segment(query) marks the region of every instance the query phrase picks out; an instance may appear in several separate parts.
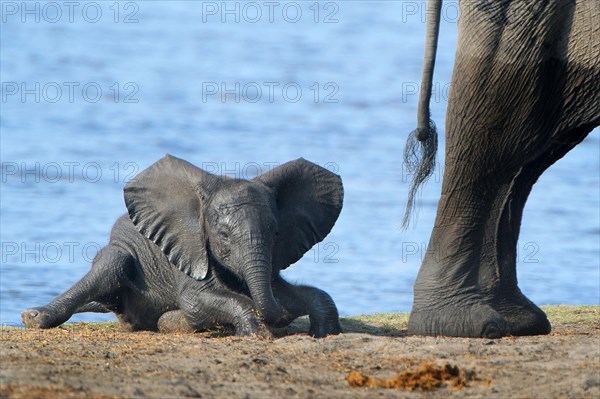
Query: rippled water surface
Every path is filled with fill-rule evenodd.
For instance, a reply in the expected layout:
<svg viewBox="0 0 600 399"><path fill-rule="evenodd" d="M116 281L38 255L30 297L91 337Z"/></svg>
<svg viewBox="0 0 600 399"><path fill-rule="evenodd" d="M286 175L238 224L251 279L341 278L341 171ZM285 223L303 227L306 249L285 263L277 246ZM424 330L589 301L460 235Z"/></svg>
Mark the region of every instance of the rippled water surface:
<svg viewBox="0 0 600 399"><path fill-rule="evenodd" d="M1 215L1 323L20 323L20 310L45 303L77 281L89 269L89 262L99 247L105 245L113 221L125 211L121 191L126 180L168 152L216 172L239 177L250 177L274 164L302 157L337 171L343 178L346 193L343 212L331 234L284 274L288 279L317 286L331 293L343 315L410 310L413 284L432 225L440 189L441 167L422 193L417 226L403 233L399 227L408 187L400 159L405 140L415 124L416 90L420 75L424 30L423 20L402 2L377 2L281 3L272 10L260 4L252 10L243 3L229 2L232 13L223 13L221 2L82 2L71 17L65 5L60 16L47 6L28 14L19 9L3 14L1 51L2 111L0 119L2 170ZM599 135L597 131L546 173L536 185L526 208L519 248L519 279L523 291L539 304L569 303L576 304L599 303L600 257ZM447 90L457 35L452 10L447 8L441 34L432 113L439 126L443 126ZM113 316L89 314L72 318L76 320L107 320Z"/></svg>

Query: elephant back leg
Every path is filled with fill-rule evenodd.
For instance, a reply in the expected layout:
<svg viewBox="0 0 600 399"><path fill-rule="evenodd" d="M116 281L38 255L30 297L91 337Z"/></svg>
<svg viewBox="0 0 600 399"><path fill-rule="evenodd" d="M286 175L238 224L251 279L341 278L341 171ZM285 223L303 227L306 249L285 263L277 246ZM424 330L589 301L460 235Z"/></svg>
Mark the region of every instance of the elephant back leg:
<svg viewBox="0 0 600 399"><path fill-rule="evenodd" d="M49 328L58 326L65 322L75 313L85 311L103 311L113 310L118 311L120 303L115 294L124 284L126 280L127 270L131 268L133 261L130 254L121 251L109 245L101 250L96 256L88 273L74 285L47 305L26 310L21 314L23 323L30 328Z"/></svg>
<svg viewBox="0 0 600 399"><path fill-rule="evenodd" d="M524 48L526 44L500 44L500 55L487 73L493 84L490 88L484 80L479 80L479 89L491 94L482 104L488 109L489 120L479 125L493 127L487 130L498 134L486 135L486 128L482 132L486 141L494 144L484 154L497 161L496 184L487 188L493 195L483 235L481 263L479 270L479 282L486 301L505 318L511 335L545 334L550 332L550 325L545 314L522 293L518 287L516 269L517 247L524 206L533 186L543 172L581 142L600 122L600 16L600 2L564 1L545 14L546 18L536 22L546 29L537 28L539 36L529 36L537 45L524 64L515 71L516 58L509 53L510 48ZM464 123L456 112L457 127L457 132L464 131ZM473 99L463 107L462 114L468 114L474 103ZM526 31L521 27L514 27L520 38ZM486 164L480 159L474 165Z"/></svg>
<svg viewBox="0 0 600 399"><path fill-rule="evenodd" d="M289 316L283 323L289 324L298 317L308 315L310 323L309 331L309 335L318 338L341 333L342 331L339 320L339 314L336 306L330 295L323 291L314 287L302 285L294 285L287 282L280 276L277 276L272 283L273 293L276 298L287 312Z"/></svg>
<svg viewBox="0 0 600 399"><path fill-rule="evenodd" d="M485 228L479 278L480 285L486 301L505 318L511 335L525 335L546 334L550 332L551 326L544 312L525 296L518 287L516 267L517 259L517 246L524 207L529 194L534 184L546 169L569 151L589 133L590 129L584 127L567 133L569 140L555 142L539 157L528 162L514 174L512 180L499 190Z"/></svg>

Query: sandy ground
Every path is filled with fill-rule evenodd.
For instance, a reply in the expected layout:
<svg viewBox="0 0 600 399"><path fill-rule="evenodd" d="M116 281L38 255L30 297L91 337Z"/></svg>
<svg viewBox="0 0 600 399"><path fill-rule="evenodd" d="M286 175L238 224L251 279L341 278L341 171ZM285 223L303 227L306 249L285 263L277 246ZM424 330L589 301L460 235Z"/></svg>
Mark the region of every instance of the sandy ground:
<svg viewBox="0 0 600 399"><path fill-rule="evenodd" d="M229 336L227 330L192 334L166 334L124 331L115 323L76 323L50 330L32 330L4 327L0 332L0 398L136 397L269 398L417 398L425 397L546 398L600 398L600 307L559 307L546 308L554 330L549 336L512 337L496 340L406 336L406 315L378 315L342 320L346 334L315 340L306 335L307 322L301 321L278 333L281 337L270 340Z"/></svg>

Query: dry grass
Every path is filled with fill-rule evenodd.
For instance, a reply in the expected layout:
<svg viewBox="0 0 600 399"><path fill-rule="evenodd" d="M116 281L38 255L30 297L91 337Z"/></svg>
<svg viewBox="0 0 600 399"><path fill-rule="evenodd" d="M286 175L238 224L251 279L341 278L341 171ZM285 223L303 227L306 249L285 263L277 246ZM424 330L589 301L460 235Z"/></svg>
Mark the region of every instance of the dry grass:
<svg viewBox="0 0 600 399"><path fill-rule="evenodd" d="M546 313L549 319L553 325L579 324L592 327L596 326L600 326L600 305L552 305L550 306L543 306L541 307Z"/></svg>

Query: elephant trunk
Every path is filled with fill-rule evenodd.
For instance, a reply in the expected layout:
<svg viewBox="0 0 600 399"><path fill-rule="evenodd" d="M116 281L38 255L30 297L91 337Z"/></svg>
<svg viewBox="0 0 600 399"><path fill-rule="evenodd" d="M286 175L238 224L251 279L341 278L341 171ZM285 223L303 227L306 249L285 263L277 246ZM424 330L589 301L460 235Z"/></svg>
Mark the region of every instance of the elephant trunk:
<svg viewBox="0 0 600 399"><path fill-rule="evenodd" d="M244 278L248 286L251 296L255 303L258 312L267 325L275 326L280 325L285 318L286 311L274 297L271 284L272 274L272 265L269 257L255 253L251 258L244 266Z"/></svg>

